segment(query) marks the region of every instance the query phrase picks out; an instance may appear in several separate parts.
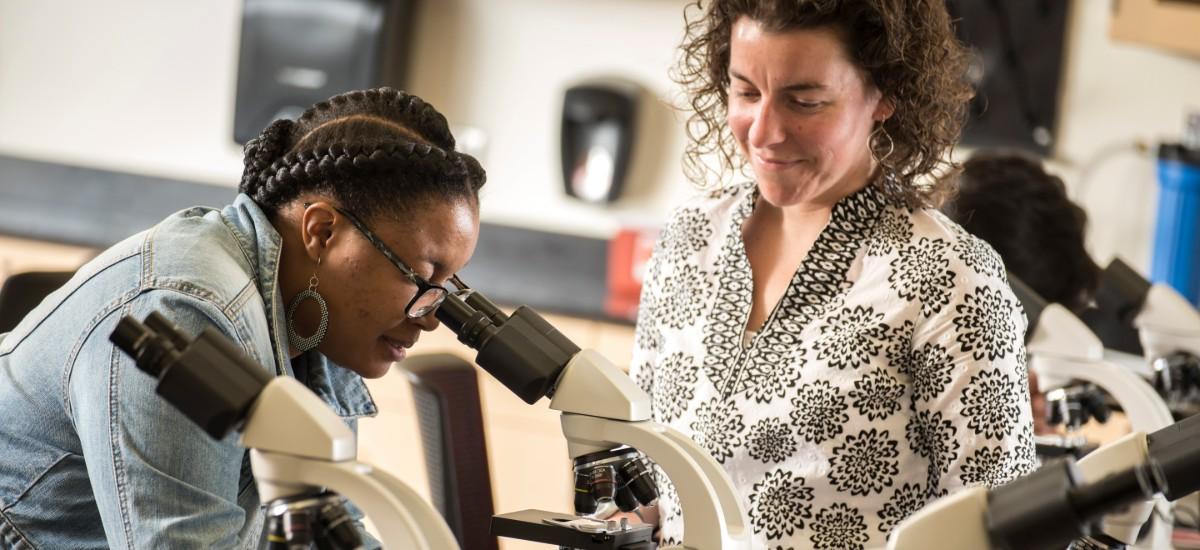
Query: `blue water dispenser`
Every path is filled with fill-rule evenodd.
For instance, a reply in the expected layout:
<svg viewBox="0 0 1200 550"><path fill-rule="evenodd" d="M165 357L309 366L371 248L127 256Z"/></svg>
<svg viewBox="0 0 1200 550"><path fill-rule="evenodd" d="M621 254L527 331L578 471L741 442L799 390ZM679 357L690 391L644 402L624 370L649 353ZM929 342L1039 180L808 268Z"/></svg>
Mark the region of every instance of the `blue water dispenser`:
<svg viewBox="0 0 1200 550"><path fill-rule="evenodd" d="M1169 284L1195 304L1200 304L1200 112L1189 114L1183 141L1179 143L1159 145L1157 171L1160 186L1151 271L1152 281Z"/></svg>

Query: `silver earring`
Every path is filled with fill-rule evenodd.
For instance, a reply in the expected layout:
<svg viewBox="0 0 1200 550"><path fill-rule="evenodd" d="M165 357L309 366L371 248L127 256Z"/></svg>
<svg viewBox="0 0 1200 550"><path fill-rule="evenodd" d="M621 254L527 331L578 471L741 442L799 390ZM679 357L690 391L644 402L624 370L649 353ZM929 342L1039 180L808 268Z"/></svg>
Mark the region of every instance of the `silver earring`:
<svg viewBox="0 0 1200 550"><path fill-rule="evenodd" d="M324 298L316 291L319 281L315 273L310 279L308 289L301 292L291 301L287 311L287 330L290 343L295 350L302 353L316 348L326 335L328 326L328 309ZM320 319L318 328L313 335L306 337L299 336L295 329L295 313L299 305L304 301L309 299L315 300L320 310ZM318 258L318 267L320 264L320 258Z"/></svg>
<svg viewBox="0 0 1200 550"><path fill-rule="evenodd" d="M879 165L884 166L884 162L891 156L894 151L895 145L893 140L881 122L870 134L868 143L868 147L871 158ZM877 145L877 141L886 140L886 152L880 157L876 151L885 148L881 145Z"/></svg>

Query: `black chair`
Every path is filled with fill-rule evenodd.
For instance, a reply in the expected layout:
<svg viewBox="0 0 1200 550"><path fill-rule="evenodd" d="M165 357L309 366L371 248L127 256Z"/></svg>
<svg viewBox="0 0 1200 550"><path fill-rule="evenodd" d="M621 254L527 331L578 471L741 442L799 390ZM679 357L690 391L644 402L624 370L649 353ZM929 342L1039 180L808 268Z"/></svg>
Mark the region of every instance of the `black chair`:
<svg viewBox="0 0 1200 550"><path fill-rule="evenodd" d="M498 550L498 540L489 533L494 510L477 372L474 366L457 356L449 354L431 354L410 357L399 365L409 373L421 434L433 502L465 550Z"/></svg>
<svg viewBox="0 0 1200 550"><path fill-rule="evenodd" d="M6 333L10 331L49 294L63 285L73 276L74 272L66 271L56 272L27 272L15 274L8 277L0 288L0 334Z"/></svg>

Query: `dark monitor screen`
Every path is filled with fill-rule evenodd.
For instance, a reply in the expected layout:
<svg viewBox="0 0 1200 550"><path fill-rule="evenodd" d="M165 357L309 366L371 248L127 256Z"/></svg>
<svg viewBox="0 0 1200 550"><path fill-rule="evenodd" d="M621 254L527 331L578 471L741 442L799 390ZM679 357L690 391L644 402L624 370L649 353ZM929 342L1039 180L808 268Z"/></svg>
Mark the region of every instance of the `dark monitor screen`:
<svg viewBox="0 0 1200 550"><path fill-rule="evenodd" d="M1062 0L946 0L959 38L973 49L971 75L977 94L972 103L963 136L963 144L976 147L997 147L1020 148L1046 156L1054 150L1065 32L1069 3Z"/></svg>
<svg viewBox="0 0 1200 550"><path fill-rule="evenodd" d="M402 57L396 35L408 28L411 0L245 0L242 23L234 129L234 139L241 144L254 137L271 122L280 118L295 118L309 106L339 93L387 84L397 87L398 61Z"/></svg>

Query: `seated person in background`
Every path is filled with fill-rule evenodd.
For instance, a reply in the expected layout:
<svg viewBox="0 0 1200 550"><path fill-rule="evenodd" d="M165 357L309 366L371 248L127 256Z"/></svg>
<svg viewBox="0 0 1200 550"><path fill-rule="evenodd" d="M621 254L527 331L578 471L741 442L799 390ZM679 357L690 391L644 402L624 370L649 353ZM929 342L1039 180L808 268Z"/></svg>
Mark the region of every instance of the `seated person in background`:
<svg viewBox="0 0 1200 550"><path fill-rule="evenodd" d="M1099 281L1100 270L1086 251L1084 244L1087 216L1083 209L1069 200L1063 180L1044 171L1041 162L1019 154L1008 153L978 152L966 161L960 174L958 192L941 208L949 217L973 234L988 242L1001 256L1007 269L1040 294L1045 300L1062 304L1077 314L1087 309Z"/></svg>
<svg viewBox="0 0 1200 550"><path fill-rule="evenodd" d="M189 208L112 247L90 262L0 340L0 537L5 548L231 549L264 547L264 513L251 472L248 453L234 435L216 442L155 393L155 382L108 340L119 318L128 314L140 320L157 310L190 335L212 326L275 375L296 377L354 428L356 418L377 412L362 378L382 377L420 336L438 325L433 313L446 291L439 285L468 262L478 236L478 192L486 177L474 158L454 152L454 140L442 115L419 98L389 88L347 93L310 107L298 120L275 121L246 146L240 195L226 208Z"/></svg>
<svg viewBox="0 0 1200 550"><path fill-rule="evenodd" d="M986 241L1000 254L1007 269L1027 284L1049 302L1057 302L1079 315L1089 306L1099 281L1100 270L1085 249L1084 240L1087 218L1085 211L1069 199L1063 181L1044 170L1041 162L1020 154L999 152L976 152L964 165L958 177L958 191L941 209L952 219L970 232ZM1037 393L1036 374L1029 372L1036 433L1045 433L1054 431L1045 425L1044 398Z"/></svg>

